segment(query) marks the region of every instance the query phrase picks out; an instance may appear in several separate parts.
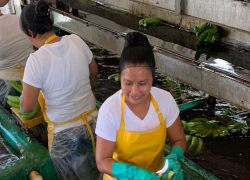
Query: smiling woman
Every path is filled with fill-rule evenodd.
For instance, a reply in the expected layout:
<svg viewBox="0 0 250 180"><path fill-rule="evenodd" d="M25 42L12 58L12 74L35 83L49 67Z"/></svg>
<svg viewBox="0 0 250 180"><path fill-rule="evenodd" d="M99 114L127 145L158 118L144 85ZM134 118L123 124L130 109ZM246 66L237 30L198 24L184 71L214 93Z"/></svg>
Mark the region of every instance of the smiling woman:
<svg viewBox="0 0 250 180"><path fill-rule="evenodd" d="M179 180L183 179L180 165L178 161L182 157L186 147L186 142L184 134L182 130L179 115L179 110L175 101L169 92L153 87L152 86L155 69L155 61L153 52L146 36L137 32L132 32L127 35L124 49L122 53L119 70L121 78L121 89L116 93L107 99L101 107L99 112L96 131L97 137L97 148L96 155L97 165L100 171L105 173L104 180L115 179L150 179L154 180L159 179L155 173L163 168L164 164L168 164L168 167L164 174L163 179L166 179L168 174L171 170L175 172L174 179ZM170 155L164 158L164 147L167 134L170 140L172 149Z"/></svg>

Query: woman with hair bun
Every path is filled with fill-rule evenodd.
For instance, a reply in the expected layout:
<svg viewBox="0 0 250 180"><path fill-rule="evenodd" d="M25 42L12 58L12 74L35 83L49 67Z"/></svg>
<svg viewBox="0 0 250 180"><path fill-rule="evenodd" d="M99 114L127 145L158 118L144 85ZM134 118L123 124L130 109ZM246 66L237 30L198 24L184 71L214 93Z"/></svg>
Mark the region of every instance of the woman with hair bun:
<svg viewBox="0 0 250 180"><path fill-rule="evenodd" d="M121 57L119 69L121 82L121 89L116 93L107 99L100 108L98 118L96 130L97 138L97 150L96 157L98 169L105 174L103 180L111 180L115 179L122 180L128 179L133 180L158 180L159 178L155 173L160 170L166 165L167 169L163 175L163 179L167 179L168 173L174 171L173 180L179 180L183 179L182 171L179 161L186 149L186 140L181 125L178 107L174 99L169 92L152 86L155 72L155 61L152 49L146 36L137 32L132 32L127 34L124 48ZM171 152L168 156L164 158L164 151L166 136L167 134L171 143Z"/></svg>
<svg viewBox="0 0 250 180"><path fill-rule="evenodd" d="M39 49L30 55L27 62L24 74L23 82L23 89L20 110L24 114L34 111L36 108L38 99L43 111L45 120L48 124L48 147L56 169L59 180L94 180L99 179L100 174L97 168L95 158L95 139L94 132L97 114L96 103L90 84L90 79L96 76L98 72L97 66L90 50L84 41L75 35L70 35L61 37L57 37L53 31L53 21L50 16L50 12L48 4L45 1L42 0L25 6L21 14L21 26L23 31L27 36L29 41Z"/></svg>

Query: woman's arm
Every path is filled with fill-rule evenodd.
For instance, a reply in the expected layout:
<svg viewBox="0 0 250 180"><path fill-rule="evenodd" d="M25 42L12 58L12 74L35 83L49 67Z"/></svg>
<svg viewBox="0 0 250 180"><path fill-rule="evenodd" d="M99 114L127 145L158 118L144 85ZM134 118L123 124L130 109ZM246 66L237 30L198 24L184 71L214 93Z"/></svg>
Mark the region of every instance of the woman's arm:
<svg viewBox="0 0 250 180"><path fill-rule="evenodd" d="M174 123L169 127L167 129L167 133L170 140L171 148L172 150L172 147L177 146L181 147L184 153L186 150L186 140L185 135L182 129L180 118L180 116L178 116Z"/></svg>
<svg viewBox="0 0 250 180"><path fill-rule="evenodd" d="M115 161L113 158L113 154L115 146L115 142L109 141L104 139L99 136L97 136L96 154L96 158L97 166L100 172L106 173L107 174L113 176L112 173L112 165Z"/></svg>
<svg viewBox="0 0 250 180"><path fill-rule="evenodd" d="M37 88L25 83L23 83L23 88L21 100L20 105L23 111L27 113L31 112L35 110L37 106L38 96L39 96L40 88Z"/></svg>
<svg viewBox="0 0 250 180"><path fill-rule="evenodd" d="M96 63L94 59L94 57L89 65L90 78L89 76L90 80L91 79L97 76L98 72L98 68Z"/></svg>

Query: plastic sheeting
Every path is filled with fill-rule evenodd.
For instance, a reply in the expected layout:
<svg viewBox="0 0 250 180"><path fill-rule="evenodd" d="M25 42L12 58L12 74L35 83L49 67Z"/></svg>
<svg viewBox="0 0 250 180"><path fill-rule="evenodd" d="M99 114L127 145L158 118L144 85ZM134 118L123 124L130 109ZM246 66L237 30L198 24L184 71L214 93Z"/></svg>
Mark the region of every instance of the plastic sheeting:
<svg viewBox="0 0 250 180"><path fill-rule="evenodd" d="M100 173L97 168L93 150L91 138L88 130L86 126L82 125L77 127L66 129L54 135L54 138L51 151L51 157L55 165L58 177L61 180L96 180L100 179ZM95 128L96 124L92 121L88 121L89 125L90 125L92 132L95 132Z"/></svg>

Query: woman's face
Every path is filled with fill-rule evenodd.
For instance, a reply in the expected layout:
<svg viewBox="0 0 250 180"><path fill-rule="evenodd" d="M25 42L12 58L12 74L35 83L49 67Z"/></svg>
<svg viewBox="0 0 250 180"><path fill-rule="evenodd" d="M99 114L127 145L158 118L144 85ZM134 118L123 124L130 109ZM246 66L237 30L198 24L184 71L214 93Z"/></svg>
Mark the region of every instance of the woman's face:
<svg viewBox="0 0 250 180"><path fill-rule="evenodd" d="M125 95L126 101L134 105L142 103L146 102L145 101L148 97L150 93L152 85L153 80L151 71L150 71L149 67L141 66L133 66L126 68L122 71L121 78L121 86L123 94Z"/></svg>

